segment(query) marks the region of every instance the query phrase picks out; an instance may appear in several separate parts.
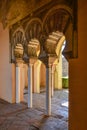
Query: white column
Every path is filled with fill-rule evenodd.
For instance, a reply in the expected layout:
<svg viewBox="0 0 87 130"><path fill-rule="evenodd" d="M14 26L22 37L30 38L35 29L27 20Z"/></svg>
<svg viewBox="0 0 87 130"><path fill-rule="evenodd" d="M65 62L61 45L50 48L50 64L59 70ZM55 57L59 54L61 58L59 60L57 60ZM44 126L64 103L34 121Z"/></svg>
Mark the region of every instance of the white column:
<svg viewBox="0 0 87 130"><path fill-rule="evenodd" d="M29 64L28 73L28 107L31 108L32 108L32 84L33 86L32 81L32 70L33 64Z"/></svg>
<svg viewBox="0 0 87 130"><path fill-rule="evenodd" d="M52 67L52 80L51 93L51 98L54 94L54 64Z"/></svg>
<svg viewBox="0 0 87 130"><path fill-rule="evenodd" d="M16 103L20 103L20 67L18 65L16 68Z"/></svg>
<svg viewBox="0 0 87 130"><path fill-rule="evenodd" d="M52 83L51 79L53 78L51 76L52 72L52 68L50 64L46 69L46 113L47 115L51 115L51 89Z"/></svg>

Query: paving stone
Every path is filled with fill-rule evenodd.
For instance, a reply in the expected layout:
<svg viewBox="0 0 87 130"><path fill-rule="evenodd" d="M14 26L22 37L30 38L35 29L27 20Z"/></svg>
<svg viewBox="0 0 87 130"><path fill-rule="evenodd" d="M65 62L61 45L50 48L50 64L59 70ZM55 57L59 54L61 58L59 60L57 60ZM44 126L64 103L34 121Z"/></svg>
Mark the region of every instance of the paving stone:
<svg viewBox="0 0 87 130"><path fill-rule="evenodd" d="M46 103L45 105L46 100L46 96L45 92L43 93L37 94L33 94L33 108L31 109L27 108L27 100L28 96L26 93L24 96L26 101L19 104L12 104L5 102L2 100L0 100L0 130L68 130L68 108L66 107L61 106L61 103L68 101L68 96L66 90L61 90L59 91L55 91L54 96L52 98L52 114L51 116L47 116L45 115L46 111L45 109Z"/></svg>

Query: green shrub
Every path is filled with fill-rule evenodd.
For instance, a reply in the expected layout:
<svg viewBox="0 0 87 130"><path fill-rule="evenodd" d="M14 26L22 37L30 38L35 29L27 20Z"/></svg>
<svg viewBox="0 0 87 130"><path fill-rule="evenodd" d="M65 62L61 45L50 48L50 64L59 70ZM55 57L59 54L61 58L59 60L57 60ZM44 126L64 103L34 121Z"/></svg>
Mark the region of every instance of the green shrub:
<svg viewBox="0 0 87 130"><path fill-rule="evenodd" d="M62 77L62 84L63 88L68 88L69 87L68 84L68 77Z"/></svg>

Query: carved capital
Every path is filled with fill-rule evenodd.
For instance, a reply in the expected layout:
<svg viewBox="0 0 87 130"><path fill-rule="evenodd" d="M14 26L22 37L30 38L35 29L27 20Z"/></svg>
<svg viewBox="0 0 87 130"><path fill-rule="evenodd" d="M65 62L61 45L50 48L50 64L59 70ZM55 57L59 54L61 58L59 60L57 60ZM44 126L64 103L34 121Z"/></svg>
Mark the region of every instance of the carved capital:
<svg viewBox="0 0 87 130"><path fill-rule="evenodd" d="M23 67L24 63L23 65L24 61L21 59L16 59L16 67Z"/></svg>

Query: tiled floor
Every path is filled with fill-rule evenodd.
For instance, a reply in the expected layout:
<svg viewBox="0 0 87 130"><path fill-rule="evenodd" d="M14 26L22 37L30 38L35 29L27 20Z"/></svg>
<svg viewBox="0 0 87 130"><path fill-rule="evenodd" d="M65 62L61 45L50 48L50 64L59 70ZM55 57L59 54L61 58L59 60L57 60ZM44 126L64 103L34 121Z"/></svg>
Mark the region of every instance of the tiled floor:
<svg viewBox="0 0 87 130"><path fill-rule="evenodd" d="M52 98L52 115L49 117L45 115L46 111L45 110L45 93L37 94L33 94L33 108L31 109L27 108L27 97L28 99L27 92L24 96L25 98L25 102L18 104L12 104L5 102L2 100L0 100L0 130L68 130L68 108L66 106L62 106L62 102L63 103L67 101L68 101L68 97L67 90L62 90L58 91L55 91L54 96Z"/></svg>

